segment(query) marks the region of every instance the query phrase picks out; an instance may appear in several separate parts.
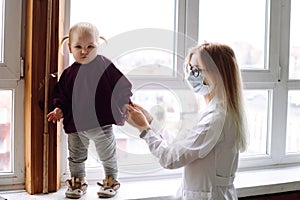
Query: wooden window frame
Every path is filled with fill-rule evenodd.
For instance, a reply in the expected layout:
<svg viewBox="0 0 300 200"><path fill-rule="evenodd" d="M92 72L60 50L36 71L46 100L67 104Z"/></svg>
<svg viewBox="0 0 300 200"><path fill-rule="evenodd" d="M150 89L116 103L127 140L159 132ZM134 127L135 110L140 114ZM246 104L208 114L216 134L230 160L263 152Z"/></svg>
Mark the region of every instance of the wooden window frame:
<svg viewBox="0 0 300 200"><path fill-rule="evenodd" d="M60 132L56 125L44 122L45 111L44 113L45 104L48 111L52 110L51 102L54 88L57 78L51 78L50 74L57 72L59 60L58 55L59 41L61 25L59 22L60 18L60 6L64 5L64 0L52 0L42 1L28 0L26 3L26 18L25 71L24 108L25 160L25 189L30 194L54 192L58 190L60 186ZM49 92L45 101L45 82ZM44 153L44 147L47 147L48 153L46 157ZM45 144L45 134L47 134L48 142ZM49 68L48 74L46 71L47 64ZM47 33L47 30L51 30L51 34Z"/></svg>

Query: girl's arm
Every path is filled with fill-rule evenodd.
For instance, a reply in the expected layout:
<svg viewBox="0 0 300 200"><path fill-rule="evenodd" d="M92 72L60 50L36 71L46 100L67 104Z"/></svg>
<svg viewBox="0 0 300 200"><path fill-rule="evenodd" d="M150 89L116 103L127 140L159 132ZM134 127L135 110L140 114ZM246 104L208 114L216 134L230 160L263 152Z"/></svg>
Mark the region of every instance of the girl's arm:
<svg viewBox="0 0 300 200"><path fill-rule="evenodd" d="M63 117L63 113L61 109L59 108L55 108L54 110L47 115L48 122L50 122L55 123L60 121Z"/></svg>

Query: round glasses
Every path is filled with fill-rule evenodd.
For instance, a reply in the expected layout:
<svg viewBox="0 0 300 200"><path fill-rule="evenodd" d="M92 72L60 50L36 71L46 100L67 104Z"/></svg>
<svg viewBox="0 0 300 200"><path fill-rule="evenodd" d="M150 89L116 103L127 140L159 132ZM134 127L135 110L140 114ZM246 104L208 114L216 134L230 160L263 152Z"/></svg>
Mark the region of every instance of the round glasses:
<svg viewBox="0 0 300 200"><path fill-rule="evenodd" d="M200 74L201 73L205 70L200 67L202 66L192 66L191 64L187 64L187 69L188 69L193 73L191 74L195 77L198 77Z"/></svg>

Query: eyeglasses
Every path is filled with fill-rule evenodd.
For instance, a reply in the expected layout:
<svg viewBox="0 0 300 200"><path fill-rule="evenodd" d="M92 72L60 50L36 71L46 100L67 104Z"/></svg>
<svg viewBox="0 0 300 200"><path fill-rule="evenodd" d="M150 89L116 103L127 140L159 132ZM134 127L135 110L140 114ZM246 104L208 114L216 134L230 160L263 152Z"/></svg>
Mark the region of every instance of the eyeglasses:
<svg viewBox="0 0 300 200"><path fill-rule="evenodd" d="M202 66L193 66L190 64L186 64L186 68L190 70L191 71L193 76L196 77L198 77L200 74L201 73L206 70L200 67Z"/></svg>

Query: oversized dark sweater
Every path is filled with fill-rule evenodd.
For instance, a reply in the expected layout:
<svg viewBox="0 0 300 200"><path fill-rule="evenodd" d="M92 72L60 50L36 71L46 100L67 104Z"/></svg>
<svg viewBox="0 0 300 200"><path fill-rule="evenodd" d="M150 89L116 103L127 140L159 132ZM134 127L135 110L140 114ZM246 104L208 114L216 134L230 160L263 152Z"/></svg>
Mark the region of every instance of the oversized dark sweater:
<svg viewBox="0 0 300 200"><path fill-rule="evenodd" d="M63 123L65 132L70 133L87 130L102 126L113 124L120 125L124 125L125 120L123 111L122 110L123 105L129 103L132 95L131 90L132 86L128 79L119 71L111 61L102 55L98 55L94 60L87 64L82 65L76 62L64 70L55 88L55 93L53 101L54 107L57 107L61 109L63 113Z"/></svg>

